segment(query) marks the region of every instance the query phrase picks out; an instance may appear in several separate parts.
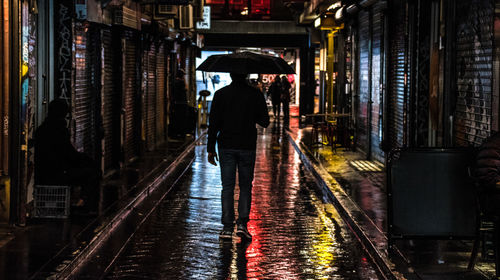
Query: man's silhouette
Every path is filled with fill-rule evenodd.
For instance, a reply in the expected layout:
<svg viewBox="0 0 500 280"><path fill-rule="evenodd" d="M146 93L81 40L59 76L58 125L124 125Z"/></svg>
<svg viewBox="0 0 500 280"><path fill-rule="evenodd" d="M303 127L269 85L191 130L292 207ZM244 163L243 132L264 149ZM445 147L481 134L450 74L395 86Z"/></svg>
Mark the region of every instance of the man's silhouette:
<svg viewBox="0 0 500 280"><path fill-rule="evenodd" d="M56 99L49 103L48 116L35 132L35 184L40 185L57 185L82 186L82 197L77 206L84 206L86 210L93 212L98 210L98 188L101 175L101 172L94 160L85 154L77 151L73 146L70 140L70 134L66 122L66 117L69 112L69 108L65 100L60 99Z"/></svg>
<svg viewBox="0 0 500 280"><path fill-rule="evenodd" d="M286 76L282 76L281 81L281 87L282 85L281 92L281 101L284 114L284 121L286 124L289 120L289 105L291 97L290 94L291 85Z"/></svg>
<svg viewBox="0 0 500 280"><path fill-rule="evenodd" d="M186 133L188 125L187 121L188 117L188 105L186 84L184 76L185 72L183 69L179 68L176 75L173 88L173 120L171 125L172 127L172 136L179 138L183 138Z"/></svg>
<svg viewBox="0 0 500 280"><path fill-rule="evenodd" d="M208 160L211 164L216 165L217 154L215 150L215 144L218 143L222 185L222 222L224 226L219 238L231 238L234 227L234 191L236 174L238 170L239 186L240 190L238 206L237 235L248 239L252 237L247 229L251 204L252 185L256 155L256 147L257 133L256 124L266 128L269 124L269 117L266 102L263 94L257 89L249 85L246 81L246 75L231 73L232 80L231 84L215 92L210 111L207 148L208 154Z"/></svg>
<svg viewBox="0 0 500 280"><path fill-rule="evenodd" d="M275 116L275 121L279 121L280 114L281 108L280 104L281 102L281 86L282 88L281 81L279 75L276 75L273 81L268 90L268 97L270 94L271 98L273 111L274 118Z"/></svg>

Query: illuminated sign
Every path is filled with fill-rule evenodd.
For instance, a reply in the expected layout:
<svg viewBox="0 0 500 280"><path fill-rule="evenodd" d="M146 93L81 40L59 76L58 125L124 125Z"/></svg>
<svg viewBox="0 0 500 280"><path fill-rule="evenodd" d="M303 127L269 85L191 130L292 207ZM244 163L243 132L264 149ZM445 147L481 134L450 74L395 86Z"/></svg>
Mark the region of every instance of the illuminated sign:
<svg viewBox="0 0 500 280"><path fill-rule="evenodd" d="M204 6L203 9L203 20L201 21L196 22L196 29L206 29L206 30L210 29L210 21L211 13L210 6Z"/></svg>
<svg viewBox="0 0 500 280"><path fill-rule="evenodd" d="M158 4L175 5L187 5L189 4L189 0L144 0L140 2L143 4Z"/></svg>

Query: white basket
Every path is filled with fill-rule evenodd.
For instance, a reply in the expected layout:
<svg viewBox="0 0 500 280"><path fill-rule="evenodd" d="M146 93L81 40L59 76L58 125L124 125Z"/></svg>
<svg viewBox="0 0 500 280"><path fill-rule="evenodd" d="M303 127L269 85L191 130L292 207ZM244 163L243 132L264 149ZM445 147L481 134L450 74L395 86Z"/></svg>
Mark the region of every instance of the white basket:
<svg viewBox="0 0 500 280"><path fill-rule="evenodd" d="M36 185L34 189L34 212L33 216L39 218L66 218L69 216L70 198L71 191L69 186L58 186L40 185Z"/></svg>

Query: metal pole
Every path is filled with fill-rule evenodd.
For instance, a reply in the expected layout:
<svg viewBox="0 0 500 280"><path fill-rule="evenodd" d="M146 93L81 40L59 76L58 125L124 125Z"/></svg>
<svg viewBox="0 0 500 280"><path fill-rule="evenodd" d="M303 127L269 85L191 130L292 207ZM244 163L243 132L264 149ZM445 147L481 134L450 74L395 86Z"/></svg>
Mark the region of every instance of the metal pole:
<svg viewBox="0 0 500 280"><path fill-rule="evenodd" d="M328 42L327 49L327 84L327 113L332 113L333 111L333 94L334 92L333 87L333 83L334 61L334 36L336 32L337 31L332 31L327 34L327 44Z"/></svg>
<svg viewBox="0 0 500 280"><path fill-rule="evenodd" d="M454 145L454 136L453 119L456 103L456 71L454 71L456 68L456 31L455 27L456 13L456 1L446 1L446 39L445 56L444 79L444 99L443 108L444 112L443 125L443 143L446 148Z"/></svg>
<svg viewBox="0 0 500 280"><path fill-rule="evenodd" d="M4 89L9 88L11 93L10 100L10 113L9 129L10 135L10 169L12 197L11 212L10 222L24 225L26 220L25 205L24 201L26 190L21 188L20 179L21 171L20 160L20 129L19 125L20 119L20 80L19 69L20 57L19 52L20 48L19 39L19 20L20 16L19 11L19 0L4 0L4 22L9 21L7 34L8 39L4 43L4 47L9 46L4 50L4 54L9 52L11 60L4 58L4 66L7 71L4 76ZM4 26L4 32L8 27Z"/></svg>

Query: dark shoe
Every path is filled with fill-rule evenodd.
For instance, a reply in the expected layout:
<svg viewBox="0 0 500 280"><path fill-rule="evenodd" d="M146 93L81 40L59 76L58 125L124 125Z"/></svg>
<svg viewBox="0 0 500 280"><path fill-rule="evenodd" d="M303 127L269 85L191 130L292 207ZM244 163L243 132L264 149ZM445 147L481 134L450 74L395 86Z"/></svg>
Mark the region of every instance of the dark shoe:
<svg viewBox="0 0 500 280"><path fill-rule="evenodd" d="M244 238L250 240L252 239L252 235L249 233L247 228L246 225L239 224L237 227L237 231L236 233L239 237Z"/></svg>
<svg viewBox="0 0 500 280"><path fill-rule="evenodd" d="M234 230L225 228L220 232L219 237L221 239L231 239L232 237L233 231Z"/></svg>

